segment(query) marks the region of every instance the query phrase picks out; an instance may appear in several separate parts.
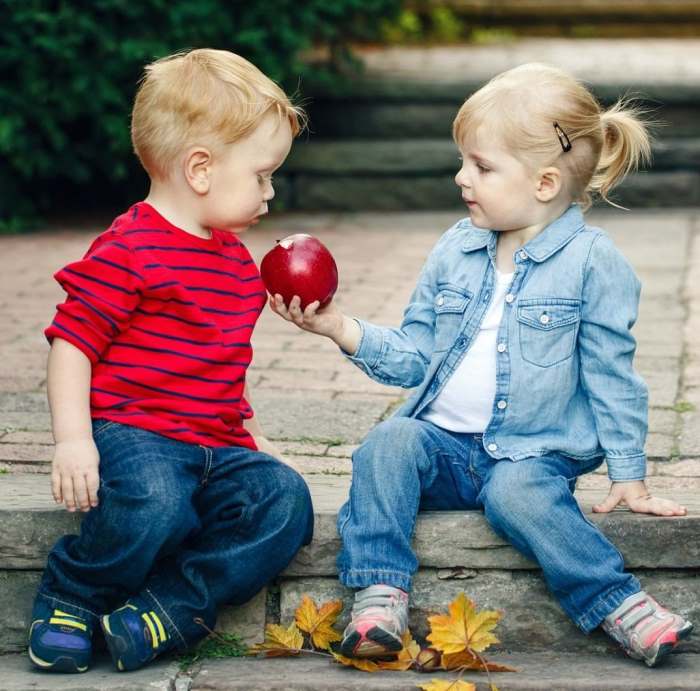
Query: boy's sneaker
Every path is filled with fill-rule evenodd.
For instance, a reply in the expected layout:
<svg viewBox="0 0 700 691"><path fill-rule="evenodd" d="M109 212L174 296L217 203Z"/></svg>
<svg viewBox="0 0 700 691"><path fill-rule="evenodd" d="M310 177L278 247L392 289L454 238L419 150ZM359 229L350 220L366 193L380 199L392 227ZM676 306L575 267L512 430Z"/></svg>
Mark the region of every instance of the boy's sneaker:
<svg viewBox="0 0 700 691"><path fill-rule="evenodd" d="M32 663L40 669L53 672L78 673L87 671L91 660L92 650L92 628L89 621L58 609L37 606L30 629L28 654Z"/></svg>
<svg viewBox="0 0 700 691"><path fill-rule="evenodd" d="M346 657L361 658L376 658L394 655L403 648L402 637L408 625L408 594L397 588L384 585L374 585L359 591L355 595L351 621L345 629L340 648L341 653Z"/></svg>
<svg viewBox="0 0 700 691"><path fill-rule="evenodd" d="M138 669L172 646L171 638L167 633L158 614L142 600L134 597L122 607L109 614L101 617L100 623L115 667L120 671L128 671Z"/></svg>
<svg viewBox="0 0 700 691"><path fill-rule="evenodd" d="M605 618L601 626L611 637L619 643L630 657L644 661L647 666L654 667L682 640L689 637L693 629L693 624L660 606L658 602L642 590L641 592L627 598L618 608Z"/></svg>

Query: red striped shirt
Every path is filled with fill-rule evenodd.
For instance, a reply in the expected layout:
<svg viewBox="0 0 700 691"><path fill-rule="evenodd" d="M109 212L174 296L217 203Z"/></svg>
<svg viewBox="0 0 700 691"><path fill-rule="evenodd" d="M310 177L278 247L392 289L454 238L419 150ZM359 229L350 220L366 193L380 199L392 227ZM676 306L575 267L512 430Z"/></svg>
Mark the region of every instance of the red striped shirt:
<svg viewBox="0 0 700 691"><path fill-rule="evenodd" d="M82 260L70 264L54 275L68 295L45 332L47 338L60 337L77 347L92 361L91 402L92 417L111 420L146 429L184 442L216 446L238 445L256 449L256 444L241 422L254 414L244 395L245 373L252 359L251 333L267 299L259 271L246 248L233 233L214 230L210 239L199 238L174 226L143 201L134 205L95 240Z"/></svg>

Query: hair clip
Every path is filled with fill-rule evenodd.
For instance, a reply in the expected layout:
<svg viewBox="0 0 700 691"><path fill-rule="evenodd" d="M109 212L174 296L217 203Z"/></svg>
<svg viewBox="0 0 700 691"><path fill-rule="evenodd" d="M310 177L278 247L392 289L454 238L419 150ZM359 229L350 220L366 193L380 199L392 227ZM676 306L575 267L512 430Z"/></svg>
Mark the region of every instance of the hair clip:
<svg viewBox="0 0 700 691"><path fill-rule="evenodd" d="M561 145L564 152L567 152L571 150L572 146L571 142L566 134L556 121L553 126L558 137Z"/></svg>

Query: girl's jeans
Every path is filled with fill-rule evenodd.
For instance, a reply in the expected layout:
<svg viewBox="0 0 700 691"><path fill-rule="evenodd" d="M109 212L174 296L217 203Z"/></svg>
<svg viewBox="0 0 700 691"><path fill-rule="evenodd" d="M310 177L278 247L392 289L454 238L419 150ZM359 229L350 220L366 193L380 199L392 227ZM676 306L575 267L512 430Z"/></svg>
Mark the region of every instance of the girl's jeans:
<svg viewBox="0 0 700 691"><path fill-rule="evenodd" d="M576 477L601 465L600 458L585 464L555 453L516 462L492 459L484 450L481 435L453 433L417 418L394 417L376 426L353 455L353 474L349 501L339 511L338 528L343 544L338 560L341 582L348 587L363 588L380 582L408 591L418 563L410 545L418 510L446 510L483 509L491 528L526 556L539 564L549 587L571 619L587 633L593 629L626 598L642 589L636 577L624 572L623 558L605 536L585 517L573 495Z"/></svg>
<svg viewBox="0 0 700 691"><path fill-rule="evenodd" d="M86 513L79 534L62 537L51 551L35 605L58 608L89 620L94 627L98 616L124 604L130 596L139 594L160 616L176 646L182 649L208 633L195 619L200 617L208 628L215 627L217 607L225 603L243 604L286 567L302 544L308 544L312 536L313 514L308 488L297 472L266 454L239 447L212 448L185 443L130 426L98 420L93 423L94 436L100 455L99 506Z"/></svg>

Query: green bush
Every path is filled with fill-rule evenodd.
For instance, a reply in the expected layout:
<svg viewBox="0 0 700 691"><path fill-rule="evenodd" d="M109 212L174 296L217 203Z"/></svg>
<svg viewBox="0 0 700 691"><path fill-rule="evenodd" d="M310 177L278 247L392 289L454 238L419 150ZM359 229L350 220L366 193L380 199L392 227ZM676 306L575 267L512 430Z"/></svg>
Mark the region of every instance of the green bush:
<svg viewBox="0 0 700 691"><path fill-rule="evenodd" d="M18 230L43 213L118 205L146 192L146 179L130 151L129 112L137 83L145 63L179 50L204 46L231 50L246 57L291 92L304 89L304 78L311 69L300 60L300 52L314 46L328 46L337 57L348 40L371 39L380 19L396 15L401 0L188 0L0 0L0 179L0 230Z"/></svg>

